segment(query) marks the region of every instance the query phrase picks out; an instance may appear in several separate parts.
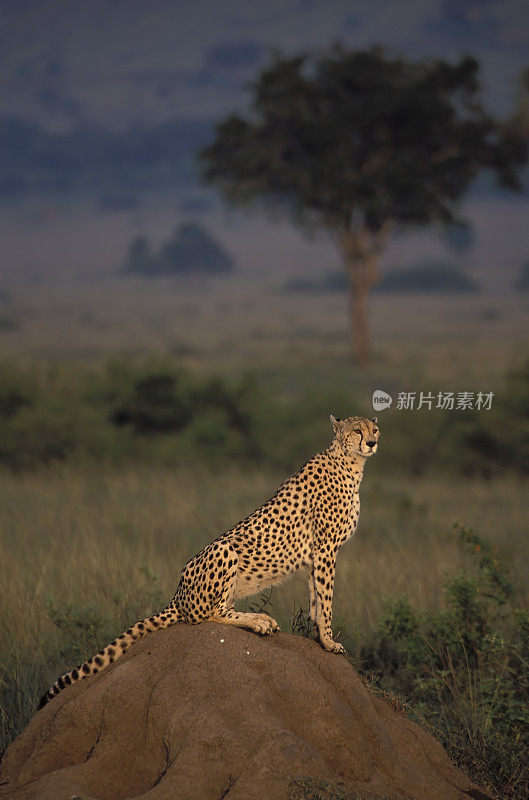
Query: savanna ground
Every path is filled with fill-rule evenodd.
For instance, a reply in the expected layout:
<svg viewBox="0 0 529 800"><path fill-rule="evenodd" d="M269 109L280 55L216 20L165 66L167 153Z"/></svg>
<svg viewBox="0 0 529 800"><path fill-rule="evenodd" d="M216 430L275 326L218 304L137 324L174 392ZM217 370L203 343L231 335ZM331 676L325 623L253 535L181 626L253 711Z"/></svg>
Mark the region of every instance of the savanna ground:
<svg viewBox="0 0 529 800"><path fill-rule="evenodd" d="M374 363L361 373L349 363L344 298L336 294L323 297L282 295L279 281L220 283L158 283L106 280L95 284L12 290L3 301L0 346L13 397L13 369L27 389L30 373L46 371L40 401L31 417L31 402L5 423L6 440L0 484L1 531L0 752L23 727L44 689L66 668L80 662L136 619L160 607L173 595L183 563L206 543L265 501L284 477L330 439L327 414L370 413L371 391L490 391L508 394L505 374L527 360L526 323L529 300L511 295L449 298L377 297L373 302ZM527 436L527 412L517 406L514 418L506 401L500 414L482 412L470 437L457 427L446 435L445 450L439 413L390 410L379 414L383 437L378 455L367 464L362 491L362 511L358 533L339 553L333 622L355 663L380 691L396 693L405 707L433 729L458 762L500 796L523 798L528 788L529 549L526 538L529 498L523 460L509 457L520 435ZM240 439L214 438L227 419L217 409L205 408L206 428L196 419L183 434L141 431L132 437L130 400L124 426L116 434L104 418L119 391L109 401L101 387L102 363L119 357L125 364L154 356L203 376L253 374L262 393L246 413L257 437L245 452ZM307 591L301 575L261 597L248 599L248 605L266 606L285 630L306 630ZM47 443L61 433L62 402L71 407L64 447L55 452ZM494 431L493 443L479 439L489 418ZM476 532L462 537L454 522ZM24 458L11 465L9 459L24 448ZM429 440L429 421L438 433ZM91 433L100 449L90 449Z"/></svg>

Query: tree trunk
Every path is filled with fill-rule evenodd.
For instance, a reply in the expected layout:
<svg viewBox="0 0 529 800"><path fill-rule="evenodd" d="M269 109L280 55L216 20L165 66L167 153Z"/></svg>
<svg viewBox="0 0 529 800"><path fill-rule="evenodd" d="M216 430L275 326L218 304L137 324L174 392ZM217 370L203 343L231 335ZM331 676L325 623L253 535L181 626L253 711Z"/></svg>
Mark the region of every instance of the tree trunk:
<svg viewBox="0 0 529 800"><path fill-rule="evenodd" d="M352 353L356 362L364 367L370 359L370 341L368 317L368 301L370 289L378 282L378 275L376 257L378 250L378 243L374 244L372 238L363 233L354 233L347 231L341 238L341 245L348 278L350 327Z"/></svg>
<svg viewBox="0 0 529 800"><path fill-rule="evenodd" d="M363 277L355 274L354 268L352 269L348 266L349 315L352 353L356 362L363 367L367 364L370 358L370 339L368 317L368 299L370 287Z"/></svg>

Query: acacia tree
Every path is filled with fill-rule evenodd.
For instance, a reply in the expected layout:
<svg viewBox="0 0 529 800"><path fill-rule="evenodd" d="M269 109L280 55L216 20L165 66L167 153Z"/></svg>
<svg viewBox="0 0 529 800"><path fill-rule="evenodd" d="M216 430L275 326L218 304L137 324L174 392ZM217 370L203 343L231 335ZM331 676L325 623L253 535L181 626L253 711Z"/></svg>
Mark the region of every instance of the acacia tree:
<svg viewBox="0 0 529 800"><path fill-rule="evenodd" d="M300 226L328 231L338 246L349 278L352 345L358 362L366 363L369 353L367 302L369 291L378 282L378 259L394 226L416 226L457 221L457 203L480 170L491 169L502 187L518 190L517 168L526 161L526 146L519 135L486 112L479 100L478 63L469 56L452 65L442 60L412 61L388 56L382 48L351 52L337 46L319 58L304 54L288 58L277 54L250 87L252 101L246 116L232 115L218 123L215 140L199 153L205 179L219 187L230 204L270 203L286 210Z"/></svg>

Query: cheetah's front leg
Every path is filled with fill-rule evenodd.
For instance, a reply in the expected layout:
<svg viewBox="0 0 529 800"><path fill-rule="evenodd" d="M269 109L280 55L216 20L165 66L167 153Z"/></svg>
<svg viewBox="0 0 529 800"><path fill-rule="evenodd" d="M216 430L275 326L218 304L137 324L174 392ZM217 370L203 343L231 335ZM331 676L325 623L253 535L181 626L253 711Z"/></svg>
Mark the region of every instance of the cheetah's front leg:
<svg viewBox="0 0 529 800"><path fill-rule="evenodd" d="M343 646L333 640L331 627L332 619L332 604L334 587L336 552L326 552L315 551L313 555L312 564L309 573L310 616L316 627L318 639L323 648L330 652L345 654L346 650Z"/></svg>
<svg viewBox="0 0 529 800"><path fill-rule="evenodd" d="M234 598L237 579L238 557L236 551L230 551L227 563L232 565L226 569L226 575L223 579L220 598L212 610L209 620L251 630L261 635L269 635L280 630L278 623L267 614L263 613L237 612L234 607Z"/></svg>

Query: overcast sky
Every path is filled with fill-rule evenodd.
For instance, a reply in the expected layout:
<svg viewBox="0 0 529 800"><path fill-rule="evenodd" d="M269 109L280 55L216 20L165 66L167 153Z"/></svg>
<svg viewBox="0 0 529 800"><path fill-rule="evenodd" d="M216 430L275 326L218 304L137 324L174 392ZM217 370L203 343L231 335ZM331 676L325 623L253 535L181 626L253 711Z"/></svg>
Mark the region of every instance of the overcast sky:
<svg viewBox="0 0 529 800"><path fill-rule="evenodd" d="M271 46L291 52L304 48L321 48L336 40L358 48L380 43L409 55L454 57L464 52L472 52L481 60L488 97L497 109L506 109L512 99L514 81L521 67L529 62L529 3L525 0L311 0L221 0L78 0L2 0L0 7L0 58L3 86L0 99L0 110L40 116L41 120L50 116L42 104L43 88L60 90L80 105L83 116L107 125L125 125L147 114L157 117L184 115L214 117L241 103L244 97L243 86L265 60Z"/></svg>

